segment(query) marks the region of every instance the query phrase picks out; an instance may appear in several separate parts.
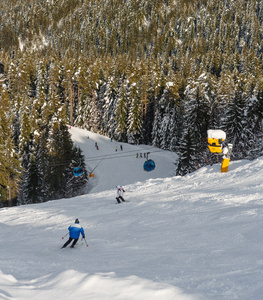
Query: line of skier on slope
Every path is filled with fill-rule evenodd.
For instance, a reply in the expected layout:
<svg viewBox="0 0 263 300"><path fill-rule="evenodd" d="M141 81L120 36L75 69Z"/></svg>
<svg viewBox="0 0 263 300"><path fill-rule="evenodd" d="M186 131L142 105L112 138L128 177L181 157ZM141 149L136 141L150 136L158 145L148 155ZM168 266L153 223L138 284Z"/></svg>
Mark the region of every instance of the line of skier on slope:
<svg viewBox="0 0 263 300"><path fill-rule="evenodd" d="M98 151L99 149L98 144L99 143L95 142L95 147ZM123 151L123 147L124 146L120 145L120 150ZM117 152L118 151L118 147L116 145L115 151Z"/></svg>
<svg viewBox="0 0 263 300"><path fill-rule="evenodd" d="M69 238L67 242L61 247L61 249L65 248L73 241L72 245L69 247L74 248L79 239L81 233L83 239L85 240L87 247L88 245L85 239L85 235L84 230L80 224L78 219L76 219L74 224L69 226L68 229L68 234L65 235L67 235L69 234ZM125 202L124 198L123 197L125 191L123 187L119 185L115 188L117 188L117 195L116 199L118 203Z"/></svg>

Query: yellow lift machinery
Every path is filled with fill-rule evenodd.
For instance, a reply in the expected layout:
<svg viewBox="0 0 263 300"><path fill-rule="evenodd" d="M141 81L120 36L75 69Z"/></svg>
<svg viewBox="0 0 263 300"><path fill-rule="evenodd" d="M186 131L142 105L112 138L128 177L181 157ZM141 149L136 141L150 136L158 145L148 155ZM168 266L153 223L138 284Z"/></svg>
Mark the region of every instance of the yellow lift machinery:
<svg viewBox="0 0 263 300"><path fill-rule="evenodd" d="M211 130L211 129L207 131L208 137L208 147L211 153L214 153L218 155L223 155L223 158L221 166L221 172L227 172L230 160L230 156L232 152L233 145L231 144L227 144L224 142L226 138L226 133L222 130Z"/></svg>

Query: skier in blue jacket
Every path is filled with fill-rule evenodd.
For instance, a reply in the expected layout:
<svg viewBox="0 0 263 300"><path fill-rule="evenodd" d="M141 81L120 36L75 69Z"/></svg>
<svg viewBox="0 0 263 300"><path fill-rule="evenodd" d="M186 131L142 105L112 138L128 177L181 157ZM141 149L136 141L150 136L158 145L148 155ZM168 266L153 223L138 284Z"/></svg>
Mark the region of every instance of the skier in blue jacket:
<svg viewBox="0 0 263 300"><path fill-rule="evenodd" d="M68 227L69 233L69 240L63 245L61 249L66 247L70 244L72 240L74 240L71 246L71 248L74 248L79 238L81 232L83 238L85 238L84 230L83 229L79 224L79 220L77 218L75 221L75 224Z"/></svg>

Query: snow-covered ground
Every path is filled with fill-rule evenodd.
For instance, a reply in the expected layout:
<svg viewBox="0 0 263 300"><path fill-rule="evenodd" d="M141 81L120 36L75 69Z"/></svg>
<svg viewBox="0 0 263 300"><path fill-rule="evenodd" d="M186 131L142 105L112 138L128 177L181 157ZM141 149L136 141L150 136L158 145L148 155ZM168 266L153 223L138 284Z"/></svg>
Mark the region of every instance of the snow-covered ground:
<svg viewBox="0 0 263 300"><path fill-rule="evenodd" d="M26 300L31 299L79 299L106 300L110 299L133 300L202 300L206 299L229 300L261 300L263 293L263 182L263 157L253 161L230 162L228 173L220 173L220 165L206 167L184 177L173 177L175 155L172 153L145 146L135 146L123 144L123 152L119 150L120 144L103 137L73 127L71 130L73 139L83 150L86 157L87 167L91 171L97 166L87 194L75 198L52 201L46 203L0 209L0 299ZM77 217L85 231L88 248L81 240L75 249L68 248L60 249L64 242L62 238L67 232L67 227L74 222ZM156 169L148 174L142 170L144 158L136 158L136 153L151 151L150 157L156 162ZM121 183L126 189L125 197L129 202L115 205L116 185ZM95 149L94 142L98 142L99 150Z"/></svg>
<svg viewBox="0 0 263 300"><path fill-rule="evenodd" d="M149 179L170 177L174 175L175 167L174 163L177 157L174 152L160 150L159 148L143 145L138 145L138 146L112 141L108 138L82 129L72 127L70 131L75 144L81 148L85 157L88 171L94 173L95 177L91 179L87 192L93 191L92 193L100 192L103 190L111 190L113 199L116 194L114 188L118 185L125 185L137 182L144 182ZM154 160L156 167L153 172L145 172L143 169L143 165L146 159L143 157L149 153L147 158ZM95 146L96 142L99 149L98 151ZM121 152L121 145L123 150Z"/></svg>

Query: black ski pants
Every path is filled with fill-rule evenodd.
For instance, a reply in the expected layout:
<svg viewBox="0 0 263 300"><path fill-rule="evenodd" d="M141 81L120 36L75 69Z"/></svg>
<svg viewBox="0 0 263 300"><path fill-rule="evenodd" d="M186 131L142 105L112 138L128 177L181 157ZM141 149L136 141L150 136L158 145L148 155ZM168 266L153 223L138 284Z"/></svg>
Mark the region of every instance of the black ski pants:
<svg viewBox="0 0 263 300"><path fill-rule="evenodd" d="M72 244L72 246L75 246L79 238L78 239L74 239L70 237L69 236L69 240L64 244L62 248L64 248L68 246L71 242L73 240L74 240Z"/></svg>
<svg viewBox="0 0 263 300"><path fill-rule="evenodd" d="M116 198L117 202L120 203L122 202L120 201L125 202L124 198L121 196L117 197Z"/></svg>

